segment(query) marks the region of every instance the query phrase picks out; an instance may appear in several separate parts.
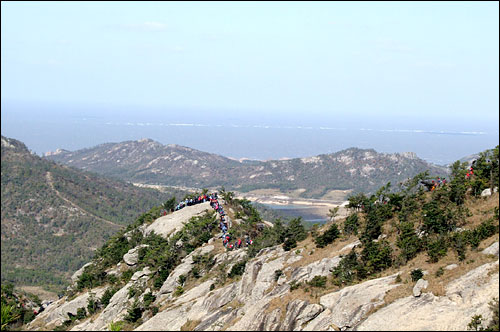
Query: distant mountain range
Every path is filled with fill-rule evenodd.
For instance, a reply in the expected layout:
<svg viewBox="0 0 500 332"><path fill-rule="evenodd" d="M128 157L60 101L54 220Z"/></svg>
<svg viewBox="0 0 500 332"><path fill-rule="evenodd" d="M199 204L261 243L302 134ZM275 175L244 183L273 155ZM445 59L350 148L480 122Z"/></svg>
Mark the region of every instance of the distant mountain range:
<svg viewBox="0 0 500 332"><path fill-rule="evenodd" d="M21 141L1 136L1 274L2 282L9 281L21 285L62 285L72 273L92 257L94 250L102 245L107 238L123 227L133 222L140 213L164 202L174 195L181 199L186 192L179 190L160 192L156 190L139 188L123 181L111 180L98 175L61 165L32 154Z"/></svg>
<svg viewBox="0 0 500 332"><path fill-rule="evenodd" d="M143 139L136 141L127 141L119 143L108 143L72 152L61 149L45 155L47 159L86 170L132 182L167 185L198 187L218 187L222 185L231 190L246 192L256 189L278 189L282 192L297 190L303 198L321 198L336 190L348 190L354 192L373 192L390 181L393 185L428 169L431 175L447 176L449 170L445 167L431 164L419 158L412 152L389 154L379 153L372 149L351 148L330 154L324 154L312 157L264 161L246 160L242 162L221 156L177 145L164 145L150 139Z"/></svg>

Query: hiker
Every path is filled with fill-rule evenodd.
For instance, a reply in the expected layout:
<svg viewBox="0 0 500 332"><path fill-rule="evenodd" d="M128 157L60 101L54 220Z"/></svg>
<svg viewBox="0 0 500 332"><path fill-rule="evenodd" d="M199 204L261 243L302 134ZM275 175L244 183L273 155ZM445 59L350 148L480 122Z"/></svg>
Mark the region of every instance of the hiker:
<svg viewBox="0 0 500 332"><path fill-rule="evenodd" d="M237 242L238 249L239 248L241 248L242 241L240 237Z"/></svg>
<svg viewBox="0 0 500 332"><path fill-rule="evenodd" d="M424 185L427 189L429 191L431 191L431 189L433 186L433 182L431 182L428 180L421 180L420 183ZM363 206L362 208L364 208Z"/></svg>

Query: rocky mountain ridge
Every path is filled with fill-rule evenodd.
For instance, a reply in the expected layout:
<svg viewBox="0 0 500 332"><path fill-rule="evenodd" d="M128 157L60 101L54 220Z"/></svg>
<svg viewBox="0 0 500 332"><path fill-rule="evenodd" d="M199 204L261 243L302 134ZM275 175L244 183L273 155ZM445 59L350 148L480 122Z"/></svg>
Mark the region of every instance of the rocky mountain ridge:
<svg viewBox="0 0 500 332"><path fill-rule="evenodd" d="M72 166L133 182L152 184L193 186L198 188L207 187L225 186L230 189L244 192L249 190L274 188L283 191L301 189L300 196L306 198L320 198L332 191L349 190L356 192L371 192L390 181L395 184L426 170L433 175L447 176L448 172L447 168L427 163L411 152L390 154L378 153L372 149L351 148L331 154L324 154L311 157L282 160L240 162L229 158L176 145L164 145L150 139L102 144L95 147L72 152L62 151L47 154L46 158Z"/></svg>
<svg viewBox="0 0 500 332"><path fill-rule="evenodd" d="M226 252L218 237L214 237L184 257L157 290L151 285L156 272L148 266L140 266L138 257L132 260L124 260L139 248L130 249L118 265L108 268L107 273L120 276L130 271L134 272L128 282L111 296L106 307L90 317L72 320L80 307L87 307L90 297L101 298L112 285L101 286L61 299L49 307L26 327L31 330L36 330L64 326L65 322L75 322L70 327L72 331L95 330L107 330L119 326L140 331L177 330L256 330L465 330L472 316L481 314L485 321L493 316L487 303L499 292L498 255L498 232L482 243L480 248L469 262L459 261L452 255L442 262L439 269L417 257L410 265L383 272L358 283L321 291L315 286L321 278L328 278L347 254L362 244L356 236L346 236L341 240L323 249L312 246L311 237L300 243L296 249L286 251L281 245L262 248L255 257L248 257L250 247ZM190 206L158 219L148 225L142 225L137 229L144 235L154 230L166 237L173 237L193 218L209 213L210 207L207 202L196 206ZM129 319L135 305L151 300L156 311L140 313L135 325L122 325ZM233 225L244 224L247 217L239 220L236 205L221 201ZM492 206L498 205L498 192L475 204L477 211L490 211ZM246 263L240 277L222 283L220 276L231 275L232 269L244 260ZM194 269L200 274L200 262L204 257L211 257L211 264L199 278L193 278ZM426 266L418 283L412 282L413 267ZM131 239L135 230L131 230L124 235ZM381 234L377 241L381 241L390 234Z"/></svg>

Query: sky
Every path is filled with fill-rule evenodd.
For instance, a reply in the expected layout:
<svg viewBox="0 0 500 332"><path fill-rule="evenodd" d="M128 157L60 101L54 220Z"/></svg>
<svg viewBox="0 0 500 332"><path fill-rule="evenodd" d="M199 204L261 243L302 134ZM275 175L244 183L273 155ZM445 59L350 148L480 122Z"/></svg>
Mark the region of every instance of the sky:
<svg viewBox="0 0 500 332"><path fill-rule="evenodd" d="M316 119L329 125L362 121L406 129L418 128L427 123L433 123L435 131L446 124L449 130L498 132L499 86L499 2L15 2L1 1L1 82L2 122L6 111L19 115L19 109L27 109L36 116L45 117L49 108L65 115L85 115L106 114L110 116L144 115L185 118L212 111L222 121L227 117L235 119L247 116L276 122L285 117L297 119ZM15 128L2 126L2 130L15 132Z"/></svg>

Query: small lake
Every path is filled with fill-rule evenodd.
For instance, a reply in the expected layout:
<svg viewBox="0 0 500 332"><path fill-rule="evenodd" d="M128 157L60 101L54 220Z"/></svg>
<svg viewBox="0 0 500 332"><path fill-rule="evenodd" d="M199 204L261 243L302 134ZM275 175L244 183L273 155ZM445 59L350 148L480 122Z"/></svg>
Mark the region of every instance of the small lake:
<svg viewBox="0 0 500 332"><path fill-rule="evenodd" d="M294 205L285 205L265 204L261 204L268 208L275 210L276 212L284 217L294 218L298 217L302 217L304 221L311 223L317 223L324 224L327 220L327 215L326 217L327 210L322 209L314 206Z"/></svg>

